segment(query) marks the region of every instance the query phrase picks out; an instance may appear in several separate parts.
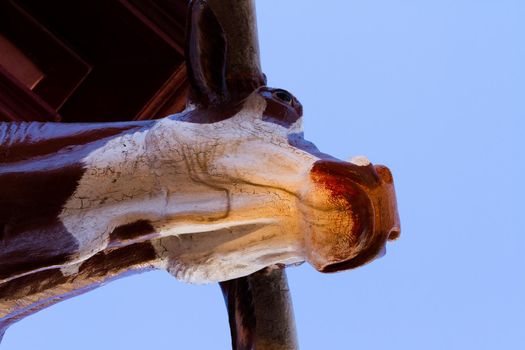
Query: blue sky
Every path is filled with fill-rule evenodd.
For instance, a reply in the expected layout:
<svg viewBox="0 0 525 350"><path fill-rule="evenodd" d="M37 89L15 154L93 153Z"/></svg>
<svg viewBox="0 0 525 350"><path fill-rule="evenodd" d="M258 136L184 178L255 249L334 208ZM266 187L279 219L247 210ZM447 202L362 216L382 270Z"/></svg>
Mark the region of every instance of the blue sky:
<svg viewBox="0 0 525 350"><path fill-rule="evenodd" d="M301 349L525 349L525 226L523 222L525 125L525 2L518 0L336 1L258 0L257 6L262 63L270 85L291 90L305 106L305 136L325 152L344 159L357 154L365 154L374 162L388 165L395 175L402 225L401 239L389 245L387 256L357 270L323 276L305 264L288 271L294 302ZM162 271L122 279L82 296L64 302L25 319L7 331L1 349L109 349L114 348L229 349L229 334L226 315L218 285L196 286L182 284Z"/></svg>

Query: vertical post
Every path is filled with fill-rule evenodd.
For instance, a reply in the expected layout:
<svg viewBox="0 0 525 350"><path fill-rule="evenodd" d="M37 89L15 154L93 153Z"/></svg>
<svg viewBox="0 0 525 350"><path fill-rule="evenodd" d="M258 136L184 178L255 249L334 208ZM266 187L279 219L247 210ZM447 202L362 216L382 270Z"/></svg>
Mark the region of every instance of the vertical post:
<svg viewBox="0 0 525 350"><path fill-rule="evenodd" d="M234 350L247 350L251 349L262 350L293 350L298 349L292 302L287 281L285 270L277 267L270 267L246 277L221 283L222 288L228 310ZM226 35L227 43L226 74L228 86L235 86L237 91L252 91L266 82L261 70L257 32L257 26L254 0L208 0L209 5L215 14Z"/></svg>
<svg viewBox="0 0 525 350"><path fill-rule="evenodd" d="M227 305L232 341L233 350L291 350L298 349L292 302L286 277L285 270L275 266L272 266L245 277L227 281L221 283L221 288Z"/></svg>
<svg viewBox="0 0 525 350"><path fill-rule="evenodd" d="M225 32L227 41L226 74L227 83L229 87L235 87L233 91L251 92L260 86L265 85L266 80L261 70L257 29L255 6L254 0L209 0L207 1Z"/></svg>
<svg viewBox="0 0 525 350"><path fill-rule="evenodd" d="M254 342L254 349L275 350L283 350L298 349L292 301L286 275L285 270L279 268L271 267L251 275L247 276L252 290L254 308L256 316L256 320Z"/></svg>

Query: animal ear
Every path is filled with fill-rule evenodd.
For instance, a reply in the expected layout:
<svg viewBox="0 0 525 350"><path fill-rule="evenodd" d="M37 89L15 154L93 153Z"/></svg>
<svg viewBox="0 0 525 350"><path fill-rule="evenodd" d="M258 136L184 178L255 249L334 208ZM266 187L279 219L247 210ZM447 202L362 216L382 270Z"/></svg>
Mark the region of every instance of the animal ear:
<svg viewBox="0 0 525 350"><path fill-rule="evenodd" d="M185 50L187 73L190 85L189 102L199 105L204 106L221 104L228 100L229 96L226 81L226 76L225 72L227 43L224 31L213 12L205 0L192 0L189 6L189 10L187 19L186 38L186 45Z"/></svg>

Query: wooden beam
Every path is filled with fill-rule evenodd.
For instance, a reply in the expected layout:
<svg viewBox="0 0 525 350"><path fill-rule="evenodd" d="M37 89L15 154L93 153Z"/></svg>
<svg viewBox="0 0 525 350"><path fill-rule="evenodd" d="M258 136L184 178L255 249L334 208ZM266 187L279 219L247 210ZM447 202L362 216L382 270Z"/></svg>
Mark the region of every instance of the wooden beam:
<svg viewBox="0 0 525 350"><path fill-rule="evenodd" d="M291 297L286 277L285 270L278 267L272 266L245 277L220 283L228 311L232 342L232 349L237 350L248 350L252 349L261 350L286 350L298 348Z"/></svg>
<svg viewBox="0 0 525 350"><path fill-rule="evenodd" d="M232 332L232 345L235 350L243 349L272 350L290 350L298 348L292 302L287 281L285 270L277 267L271 267L245 277L222 283L221 287L223 291L228 309L230 325ZM266 79L262 73L259 52L255 6L254 0L208 0L209 5L213 11L226 34L227 46L226 72L228 86L238 86L240 91L251 91L260 86L265 85Z"/></svg>
<svg viewBox="0 0 525 350"><path fill-rule="evenodd" d="M279 350L298 349L297 338L295 324L292 301L285 271L285 269L270 267L247 277L252 290L256 322L254 342L254 349L275 350Z"/></svg>

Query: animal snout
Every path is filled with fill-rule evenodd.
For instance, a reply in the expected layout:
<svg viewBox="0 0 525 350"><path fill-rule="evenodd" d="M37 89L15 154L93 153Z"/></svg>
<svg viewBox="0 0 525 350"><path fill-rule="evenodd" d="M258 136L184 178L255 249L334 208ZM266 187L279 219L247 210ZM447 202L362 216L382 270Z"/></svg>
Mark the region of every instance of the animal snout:
<svg viewBox="0 0 525 350"><path fill-rule="evenodd" d="M311 235L307 241L310 252L309 261L321 272L334 272L354 268L367 263L384 254L387 241L398 238L400 234L400 225L392 174L386 166L380 165L372 165L369 160L364 157L357 157L348 162L326 160L318 161L311 170L311 177L317 185L319 193L324 193L324 204L318 204L325 209L316 215L315 221L321 225L310 225Z"/></svg>

